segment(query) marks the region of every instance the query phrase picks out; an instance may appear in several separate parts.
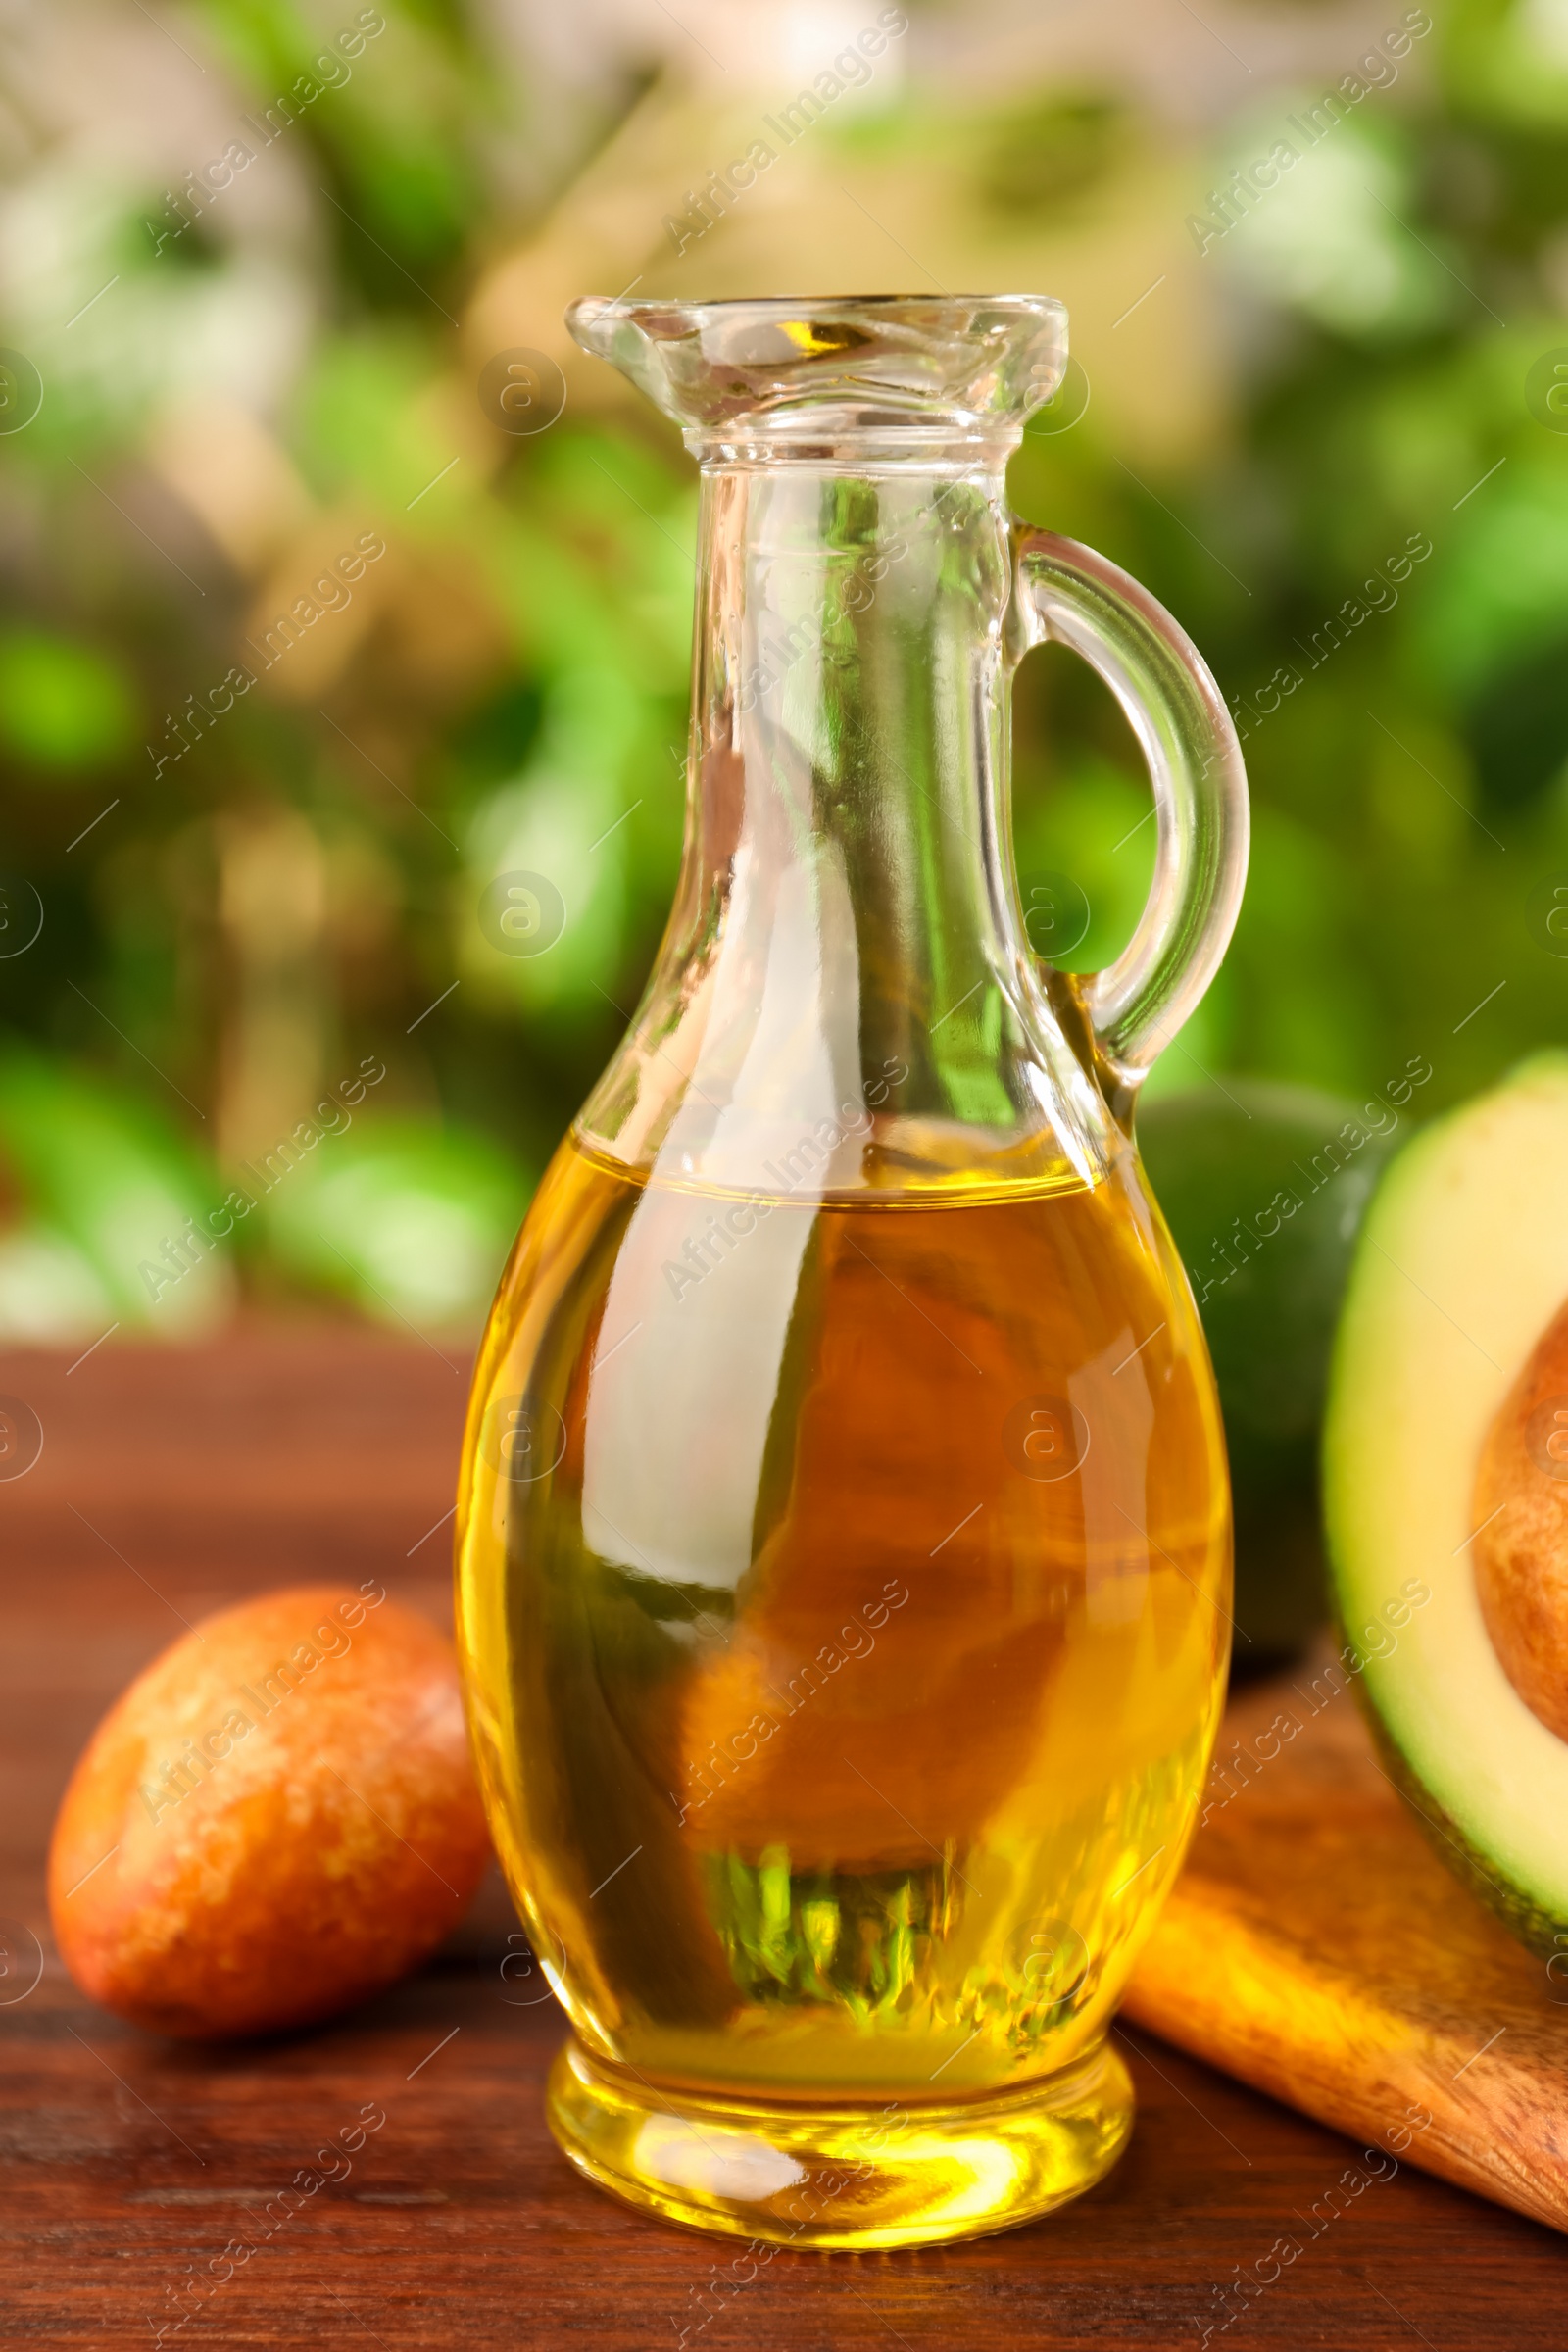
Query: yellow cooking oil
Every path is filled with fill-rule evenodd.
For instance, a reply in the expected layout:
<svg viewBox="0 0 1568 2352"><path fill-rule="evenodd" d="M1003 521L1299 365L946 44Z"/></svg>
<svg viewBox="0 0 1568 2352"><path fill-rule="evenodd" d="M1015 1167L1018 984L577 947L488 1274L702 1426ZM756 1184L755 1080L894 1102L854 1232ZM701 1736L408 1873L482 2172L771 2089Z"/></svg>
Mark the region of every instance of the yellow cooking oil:
<svg viewBox="0 0 1568 2352"><path fill-rule="evenodd" d="M1006 2228L1077 2193L1116 2158L1131 2125L1129 2082L1105 2035L1112 2009L1192 1831L1228 1660L1230 1545L1224 1456L1210 1371L1189 1295L1129 1151L1094 1183L1066 1171L827 1195L723 1191L638 1172L572 1139L550 1167L504 1278L483 1347L469 1417L459 1527L459 1625L476 1754L507 1883L574 2031L551 2081L552 2127L583 2171L665 2217L768 2242L874 2247Z"/></svg>

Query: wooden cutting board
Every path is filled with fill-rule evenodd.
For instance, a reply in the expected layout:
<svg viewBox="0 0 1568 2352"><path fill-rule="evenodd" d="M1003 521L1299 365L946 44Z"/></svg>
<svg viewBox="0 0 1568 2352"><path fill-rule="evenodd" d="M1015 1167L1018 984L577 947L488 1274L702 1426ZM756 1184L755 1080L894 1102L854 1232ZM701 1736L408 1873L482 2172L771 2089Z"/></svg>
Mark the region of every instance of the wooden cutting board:
<svg viewBox="0 0 1568 2352"><path fill-rule="evenodd" d="M1568 1949L1555 1971L1517 1943L1443 1864L1377 1761L1351 1688L1333 1695L1320 1659L1307 1668L1240 1692L1228 1712L1205 1803L1209 1812L1126 1998L1126 2014L1191 2052L1359 2139L1568 2231Z"/></svg>

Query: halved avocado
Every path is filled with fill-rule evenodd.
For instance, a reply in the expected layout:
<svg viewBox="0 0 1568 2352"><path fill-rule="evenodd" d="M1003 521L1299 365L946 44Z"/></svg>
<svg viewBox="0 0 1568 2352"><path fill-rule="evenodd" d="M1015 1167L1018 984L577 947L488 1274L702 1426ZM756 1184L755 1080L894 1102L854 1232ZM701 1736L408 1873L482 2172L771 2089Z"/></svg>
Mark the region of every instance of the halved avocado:
<svg viewBox="0 0 1568 2352"><path fill-rule="evenodd" d="M1558 1317L1568 1299L1568 1054L1531 1058L1495 1089L1422 1131L1395 1159L1378 1188L1359 1241L1332 1365L1324 1443L1324 1492L1332 1572L1347 1651L1390 1767L1445 1859L1472 1882L1522 1939L1548 1954L1568 1921L1568 1741L1552 1726L1552 1648L1568 1657L1568 1368Z"/></svg>

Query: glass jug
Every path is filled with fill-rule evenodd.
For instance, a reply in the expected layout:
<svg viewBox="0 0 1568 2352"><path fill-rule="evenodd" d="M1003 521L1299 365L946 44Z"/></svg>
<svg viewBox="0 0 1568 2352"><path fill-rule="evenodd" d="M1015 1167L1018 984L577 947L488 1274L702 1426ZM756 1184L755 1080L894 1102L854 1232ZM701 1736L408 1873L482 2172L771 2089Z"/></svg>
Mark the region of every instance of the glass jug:
<svg viewBox="0 0 1568 2352"><path fill-rule="evenodd" d="M1193 1300L1130 1140L1138 1082L1212 978L1237 913L1247 844L1245 771L1222 698L1174 619L1105 559L1008 514L1004 462L1065 368L1066 314L1048 298L576 303L571 330L680 422L703 474L685 856L669 926L628 1036L549 1168L504 1275L476 1369L461 1477L457 1607L472 1736L500 1860L546 1975L574 2026L547 2093L556 2137L592 2180L665 2218L760 2241L852 2248L922 2243L1014 2226L1084 2190L1113 2163L1131 2130L1132 2086L1106 2027L1192 1831L1229 1655L1229 1499L1217 1402ZM1112 687L1148 758L1159 829L1153 892L1126 953L1085 982L1038 964L1026 941L1009 839L1008 688L1020 656L1048 637L1072 645Z"/></svg>

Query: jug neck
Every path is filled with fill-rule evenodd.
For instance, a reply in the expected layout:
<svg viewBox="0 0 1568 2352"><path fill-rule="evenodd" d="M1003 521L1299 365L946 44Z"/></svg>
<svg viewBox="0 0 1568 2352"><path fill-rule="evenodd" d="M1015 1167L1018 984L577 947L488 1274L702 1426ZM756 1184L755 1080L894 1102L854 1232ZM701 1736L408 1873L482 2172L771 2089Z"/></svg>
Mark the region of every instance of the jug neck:
<svg viewBox="0 0 1568 2352"><path fill-rule="evenodd" d="M808 1161L816 1190L950 1190L1004 1181L1079 1185L1102 1170L1104 1107L1057 1022L1025 937L1014 873L1007 802L1012 551L1000 447L965 453L894 427L895 454L811 434L804 417L789 446L705 442L686 845L671 926L623 1066L612 1070L584 1119L617 1153L728 1188L765 1191Z"/></svg>

